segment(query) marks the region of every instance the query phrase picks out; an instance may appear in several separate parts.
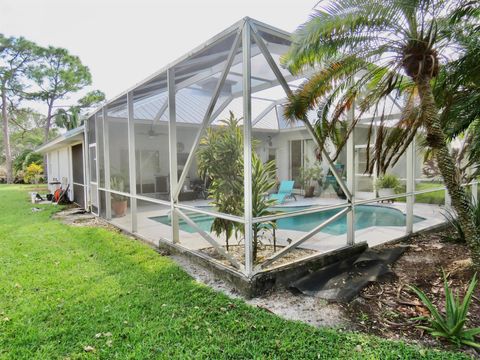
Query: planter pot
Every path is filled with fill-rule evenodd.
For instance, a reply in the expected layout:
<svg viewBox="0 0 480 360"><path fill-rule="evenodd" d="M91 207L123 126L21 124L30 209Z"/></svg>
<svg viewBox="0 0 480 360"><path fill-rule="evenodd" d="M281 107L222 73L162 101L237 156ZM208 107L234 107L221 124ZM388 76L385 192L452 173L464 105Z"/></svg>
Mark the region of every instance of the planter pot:
<svg viewBox="0 0 480 360"><path fill-rule="evenodd" d="M305 193L304 197L306 198L310 198L314 196L314 192L315 188L314 186L310 186L305 188Z"/></svg>
<svg viewBox="0 0 480 360"><path fill-rule="evenodd" d="M378 194L380 198L381 197L391 196L395 195L395 189L391 188L382 188L378 190Z"/></svg>
<svg viewBox="0 0 480 360"><path fill-rule="evenodd" d="M122 217L126 215L128 205L127 204L127 200L116 200L112 199L111 205L114 213L115 217Z"/></svg>

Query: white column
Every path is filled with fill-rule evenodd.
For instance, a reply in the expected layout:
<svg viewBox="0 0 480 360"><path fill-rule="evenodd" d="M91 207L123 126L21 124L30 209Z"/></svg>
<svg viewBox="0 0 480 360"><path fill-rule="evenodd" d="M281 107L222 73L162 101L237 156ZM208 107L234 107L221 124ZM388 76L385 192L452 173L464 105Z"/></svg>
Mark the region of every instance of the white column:
<svg viewBox="0 0 480 360"><path fill-rule="evenodd" d="M130 199L131 227L131 231L135 233L138 229L137 222L137 200L135 197L137 193L136 188L136 169L135 142L134 119L133 96L133 92L131 91L127 93L128 123L128 138L129 160L129 175L130 193L132 196Z"/></svg>
<svg viewBox="0 0 480 360"><path fill-rule="evenodd" d="M167 71L168 100L169 122L169 147L170 187L170 193L171 209L170 213L171 219L172 239L173 243L179 243L179 229L178 216L175 210L175 206L178 201L178 196L175 195L175 191L178 182L177 165L177 148L176 125L175 81L175 75L174 68L169 68Z"/></svg>
<svg viewBox="0 0 480 360"><path fill-rule="evenodd" d="M102 109L103 139L104 165L104 177L105 175L104 183L105 189L110 190L111 188L110 162L109 151L109 126L108 121L107 110L105 107ZM105 216L107 220L111 220L112 218L111 196L109 192L105 192ZM100 175L98 173L98 178Z"/></svg>
<svg viewBox="0 0 480 360"><path fill-rule="evenodd" d="M406 180L406 192L411 195L407 195L406 202L406 233L410 235L413 231L413 211L414 207L415 195L411 194L415 191L415 160L415 144L414 139L410 144L407 149Z"/></svg>
<svg viewBox="0 0 480 360"><path fill-rule="evenodd" d="M251 160L252 156L251 135L252 130L251 117L251 40L251 30L249 22L247 20L244 25L242 34L243 60L243 106L244 128L244 189L245 243L245 272L248 277L252 274L253 264L253 246L252 242L253 238L252 223L252 175Z"/></svg>
<svg viewBox="0 0 480 360"><path fill-rule="evenodd" d="M352 129L346 143L347 159L346 169L347 187L351 194L351 198L349 201L352 210L347 213L347 245L354 245L355 241L355 205L354 207L355 199L355 175L356 171L355 166L355 129ZM355 113L354 111L355 103L352 103L351 108L349 111L348 116L351 124L354 120Z"/></svg>

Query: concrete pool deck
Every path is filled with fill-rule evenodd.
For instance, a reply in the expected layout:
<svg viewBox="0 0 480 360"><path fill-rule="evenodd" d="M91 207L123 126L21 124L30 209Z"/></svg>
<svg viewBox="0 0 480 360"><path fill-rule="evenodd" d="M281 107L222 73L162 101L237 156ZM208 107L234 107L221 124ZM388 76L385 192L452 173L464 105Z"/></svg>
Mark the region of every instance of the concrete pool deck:
<svg viewBox="0 0 480 360"><path fill-rule="evenodd" d="M142 202L138 204L137 212L138 230L137 234L153 245L159 246L162 238L171 241L171 227L151 219L155 217L168 215L170 207L151 203ZM355 231L355 242L359 243L364 241L371 247L401 238L406 235L406 226L373 226ZM445 222L442 214L444 206L430 204L414 203L414 215L419 216L426 219L413 224L414 232L429 229ZM346 246L347 241L346 234L335 235L319 232L299 247L314 250L321 254ZM288 207L319 206L337 205L345 202L336 198L304 198L297 195L297 201L291 200L280 206ZM180 245L192 250L199 250L212 246L197 233L191 233L180 230ZM288 238L294 241L300 238L306 232L298 231L277 229L276 236L278 245L288 245ZM111 223L127 231L131 228L131 218L129 212L126 217L112 218ZM383 206L397 209L405 213L407 204L401 202L387 203L379 203L375 202L370 205ZM197 200L183 203L181 204L192 206L208 206L208 200ZM221 244L225 243L224 237L213 237Z"/></svg>

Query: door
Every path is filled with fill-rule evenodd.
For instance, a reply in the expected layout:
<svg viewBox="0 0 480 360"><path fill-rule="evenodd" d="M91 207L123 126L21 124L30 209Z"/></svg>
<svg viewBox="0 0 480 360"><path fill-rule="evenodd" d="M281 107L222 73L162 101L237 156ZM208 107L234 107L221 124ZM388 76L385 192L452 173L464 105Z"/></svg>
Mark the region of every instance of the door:
<svg viewBox="0 0 480 360"><path fill-rule="evenodd" d="M72 146L72 165L73 187L73 201L81 207L85 209L85 189L84 172L83 149L83 145L81 142L80 144Z"/></svg>

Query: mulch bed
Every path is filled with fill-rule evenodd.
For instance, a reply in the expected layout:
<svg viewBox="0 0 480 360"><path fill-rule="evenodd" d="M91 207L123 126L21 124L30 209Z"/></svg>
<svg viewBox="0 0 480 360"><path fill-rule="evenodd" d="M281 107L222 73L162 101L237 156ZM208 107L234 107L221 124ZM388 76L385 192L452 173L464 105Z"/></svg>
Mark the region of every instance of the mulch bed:
<svg viewBox="0 0 480 360"><path fill-rule="evenodd" d="M379 283L374 283L362 290L359 297L351 303L344 306L346 312L357 330L391 339L399 339L452 349L451 345L433 338L428 334L416 327L421 321L413 319L420 316L428 316L429 312L410 289L407 285L415 285L425 292L430 299L443 311L445 306L442 273L442 269L447 275L450 286L455 292L460 291L462 298L474 273L471 264L470 253L466 245L444 241L446 237L450 234L450 230L444 230L433 233L417 235L401 244L410 246L404 254L393 266L394 276ZM480 286L478 285L470 307L469 318L467 328L480 327ZM473 349L464 349L470 354L476 354ZM385 246L399 246L395 244Z"/></svg>
<svg viewBox="0 0 480 360"><path fill-rule="evenodd" d="M275 261L271 266L279 266L293 261L298 260L317 253L316 251L312 250L299 248L295 248L284 256ZM265 245L263 244L259 246L257 254L257 264L263 261L267 258L275 253L273 245ZM241 245L230 245L228 253L238 261L242 263L244 262L245 253L245 249L243 244ZM200 250L204 253L210 256L215 259L220 261L226 265L230 265L229 261L224 258L213 248L207 248ZM277 246L276 249L277 252L281 250L284 246Z"/></svg>

